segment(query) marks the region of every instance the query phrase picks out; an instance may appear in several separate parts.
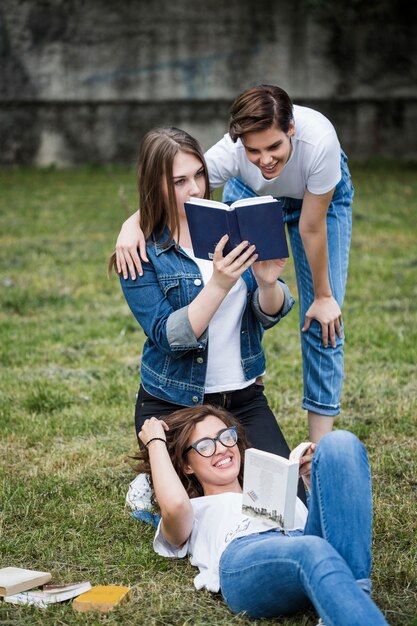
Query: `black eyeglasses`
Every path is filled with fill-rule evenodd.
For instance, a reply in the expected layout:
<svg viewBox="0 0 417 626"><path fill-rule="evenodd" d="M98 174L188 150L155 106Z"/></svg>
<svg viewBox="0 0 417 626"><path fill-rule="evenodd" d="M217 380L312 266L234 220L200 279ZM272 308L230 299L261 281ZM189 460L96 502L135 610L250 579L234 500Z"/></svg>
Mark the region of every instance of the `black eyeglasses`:
<svg viewBox="0 0 417 626"><path fill-rule="evenodd" d="M238 440L238 435L236 429L236 427L232 426L219 431L216 437L212 438L208 437L203 438L190 445L183 453L184 457L192 448L199 454L204 457L210 457L214 455L216 451L216 442L219 441L224 447L231 447L235 446Z"/></svg>

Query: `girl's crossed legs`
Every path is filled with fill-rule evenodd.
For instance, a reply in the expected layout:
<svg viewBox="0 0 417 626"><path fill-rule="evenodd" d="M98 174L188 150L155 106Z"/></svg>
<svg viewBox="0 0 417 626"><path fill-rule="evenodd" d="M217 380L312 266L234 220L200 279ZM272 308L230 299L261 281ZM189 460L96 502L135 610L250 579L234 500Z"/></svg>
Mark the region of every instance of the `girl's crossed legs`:
<svg viewBox="0 0 417 626"><path fill-rule="evenodd" d="M371 540L372 524L371 483L369 466L365 449L354 435L345 431L334 431L321 438L313 458L312 487L308 518L305 530L285 535L275 530L236 539L228 546L222 556L220 564L220 584L225 601L234 612L246 612L252 617L271 617L295 612L307 607L311 602L327 626L378 626L388 624L370 597Z"/></svg>

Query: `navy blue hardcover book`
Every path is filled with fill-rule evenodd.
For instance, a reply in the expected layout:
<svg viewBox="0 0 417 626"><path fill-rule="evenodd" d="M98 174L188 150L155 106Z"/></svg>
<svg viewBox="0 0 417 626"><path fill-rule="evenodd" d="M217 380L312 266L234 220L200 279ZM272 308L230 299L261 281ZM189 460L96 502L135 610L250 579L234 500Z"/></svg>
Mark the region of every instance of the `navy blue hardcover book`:
<svg viewBox="0 0 417 626"><path fill-rule="evenodd" d="M229 239L223 252L224 257L240 243L245 240L255 245L259 261L281 258L285 258L289 256L281 205L279 201L270 196L257 196L236 201L230 206L219 201L196 198L191 199L184 204L195 257L213 260L215 246L224 234L229 234Z"/></svg>

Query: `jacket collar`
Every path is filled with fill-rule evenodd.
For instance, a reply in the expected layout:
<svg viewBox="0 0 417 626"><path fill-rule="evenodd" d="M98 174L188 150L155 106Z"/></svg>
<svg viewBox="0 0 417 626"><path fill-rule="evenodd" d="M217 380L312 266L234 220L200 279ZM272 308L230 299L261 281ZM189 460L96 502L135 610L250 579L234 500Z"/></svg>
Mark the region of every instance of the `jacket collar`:
<svg viewBox="0 0 417 626"><path fill-rule="evenodd" d="M163 232L161 236L157 238L155 233L152 234L149 240L149 244L153 246L156 256L158 256L176 246L176 241L172 240L168 245L164 246L163 244L168 238L170 234L169 228L165 227Z"/></svg>

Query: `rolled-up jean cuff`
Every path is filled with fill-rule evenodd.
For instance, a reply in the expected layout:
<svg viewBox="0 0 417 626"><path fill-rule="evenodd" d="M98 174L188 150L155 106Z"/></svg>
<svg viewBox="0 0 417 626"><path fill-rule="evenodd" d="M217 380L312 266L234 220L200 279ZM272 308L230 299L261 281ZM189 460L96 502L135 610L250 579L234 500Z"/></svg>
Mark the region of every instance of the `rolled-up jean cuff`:
<svg viewBox="0 0 417 626"><path fill-rule="evenodd" d="M329 416L333 417L340 414L340 404L334 405L328 405L319 403L305 397L304 396L302 404L302 408L305 410L311 411L321 415Z"/></svg>
<svg viewBox="0 0 417 626"><path fill-rule="evenodd" d="M366 594L370 596L371 594L372 588L372 584L370 579L369 578L365 578L363 579L357 579L356 581L358 585Z"/></svg>

